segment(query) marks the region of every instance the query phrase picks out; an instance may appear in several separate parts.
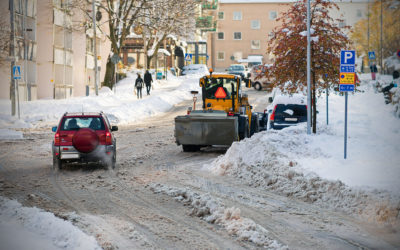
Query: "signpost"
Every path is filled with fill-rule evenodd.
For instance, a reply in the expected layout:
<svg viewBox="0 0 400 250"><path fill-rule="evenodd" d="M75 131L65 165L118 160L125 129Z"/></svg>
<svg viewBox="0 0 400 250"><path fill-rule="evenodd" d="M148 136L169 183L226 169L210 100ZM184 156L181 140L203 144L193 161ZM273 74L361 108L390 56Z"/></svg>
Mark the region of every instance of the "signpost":
<svg viewBox="0 0 400 250"><path fill-rule="evenodd" d="M193 54L187 53L185 53L185 61L192 61Z"/></svg>
<svg viewBox="0 0 400 250"><path fill-rule="evenodd" d="M375 51L369 51L368 54L368 58L371 60L375 60L376 58Z"/></svg>
<svg viewBox="0 0 400 250"><path fill-rule="evenodd" d="M353 92L355 88L354 86L355 84L355 50L341 50L340 66L339 91L344 92L345 94L345 113L344 136L344 159L348 158L347 157L347 122L348 92Z"/></svg>
<svg viewBox="0 0 400 250"><path fill-rule="evenodd" d="M18 118L20 118L20 111L19 94L19 85L18 80L21 79L21 70L20 66L16 66L16 65L12 67L13 77L14 81L15 79L17 95L18 111Z"/></svg>

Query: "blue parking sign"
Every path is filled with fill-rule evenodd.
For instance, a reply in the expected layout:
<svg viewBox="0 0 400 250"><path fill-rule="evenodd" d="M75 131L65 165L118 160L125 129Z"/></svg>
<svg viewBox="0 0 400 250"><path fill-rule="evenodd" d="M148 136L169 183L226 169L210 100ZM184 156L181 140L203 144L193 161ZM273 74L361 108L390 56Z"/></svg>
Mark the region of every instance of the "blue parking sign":
<svg viewBox="0 0 400 250"><path fill-rule="evenodd" d="M355 61L355 50L342 50L341 53L340 62L341 66L344 65L353 65L354 67Z"/></svg>

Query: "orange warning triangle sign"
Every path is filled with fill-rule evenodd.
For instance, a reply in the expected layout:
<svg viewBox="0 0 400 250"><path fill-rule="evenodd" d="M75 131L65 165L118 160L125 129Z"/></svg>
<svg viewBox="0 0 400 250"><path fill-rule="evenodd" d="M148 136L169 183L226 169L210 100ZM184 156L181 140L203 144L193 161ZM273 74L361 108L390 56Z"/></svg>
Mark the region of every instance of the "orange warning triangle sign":
<svg viewBox="0 0 400 250"><path fill-rule="evenodd" d="M226 98L227 95L223 88L224 87L218 87L217 91L215 93L215 97L217 98L222 98L220 99L225 98Z"/></svg>

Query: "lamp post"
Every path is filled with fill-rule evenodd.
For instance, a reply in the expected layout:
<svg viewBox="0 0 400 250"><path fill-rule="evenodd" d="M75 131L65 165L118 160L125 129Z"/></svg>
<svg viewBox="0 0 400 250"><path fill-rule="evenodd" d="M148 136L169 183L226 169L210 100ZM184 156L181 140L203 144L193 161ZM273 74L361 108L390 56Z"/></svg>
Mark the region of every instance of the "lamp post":
<svg viewBox="0 0 400 250"><path fill-rule="evenodd" d="M307 0L307 108L307 134L311 134L311 86L311 82L310 84L311 78L310 72L311 62L311 56L310 37L310 0Z"/></svg>
<svg viewBox="0 0 400 250"><path fill-rule="evenodd" d="M93 37L94 55L95 70L94 81L95 87L95 91L96 97L98 94L98 73L97 54L97 46L96 39L97 41L96 26L96 21L95 4L95 0L92 0L92 11L93 29Z"/></svg>

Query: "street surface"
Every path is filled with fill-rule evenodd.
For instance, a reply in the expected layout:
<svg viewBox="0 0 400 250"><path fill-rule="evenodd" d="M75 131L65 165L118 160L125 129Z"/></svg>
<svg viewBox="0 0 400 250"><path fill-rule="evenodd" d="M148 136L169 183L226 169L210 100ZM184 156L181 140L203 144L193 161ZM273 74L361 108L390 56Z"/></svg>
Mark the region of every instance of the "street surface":
<svg viewBox="0 0 400 250"><path fill-rule="evenodd" d="M255 249L263 246L239 237L220 225L207 222L201 213L196 212L192 206L154 188L156 187L183 189L200 194L207 194L211 197L220 201L227 207L240 208L240 217L250 219L269 231L269 237L277 241L282 248L297 249L393 249L400 246L397 229L374 225L339 212L321 208L317 206L270 192L257 187L251 187L229 176L215 176L201 169L225 152L227 148L205 148L201 152L185 153L175 144L173 118L178 115L185 114L190 101L178 104L168 113L145 120L137 124L120 128L116 133L117 141L117 167L110 171L95 165L70 165L59 171L52 170L51 144L54 134L49 129L26 130L23 140L7 141L0 141L0 195L17 200L26 206L35 206L51 212L62 218L69 220L89 235L93 235L103 249ZM263 111L267 104L268 96L263 92L248 90L250 101L256 111Z"/></svg>

